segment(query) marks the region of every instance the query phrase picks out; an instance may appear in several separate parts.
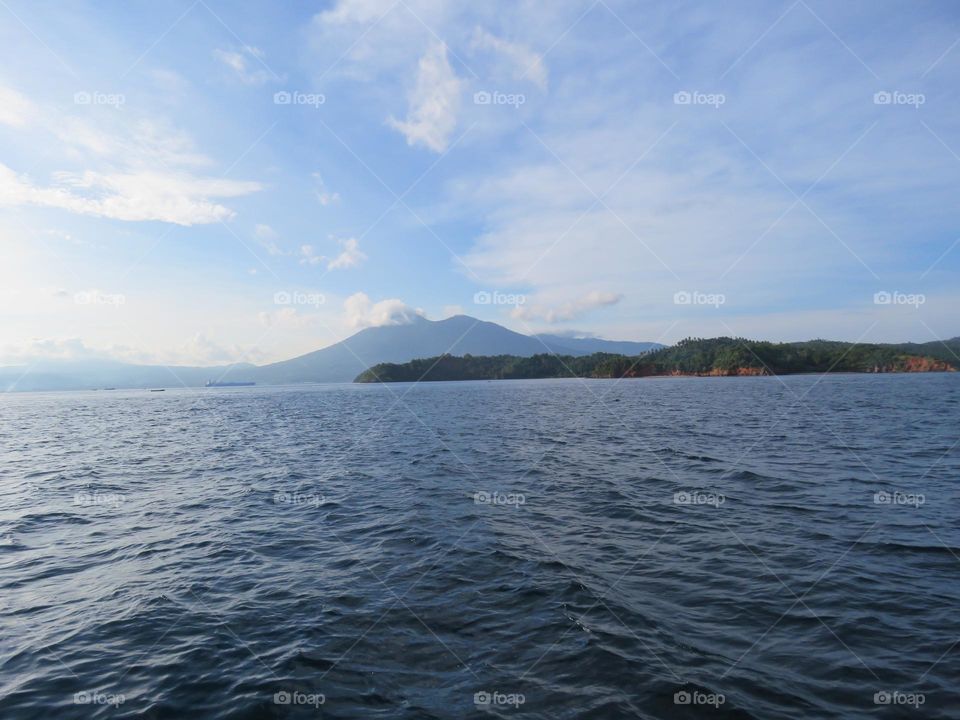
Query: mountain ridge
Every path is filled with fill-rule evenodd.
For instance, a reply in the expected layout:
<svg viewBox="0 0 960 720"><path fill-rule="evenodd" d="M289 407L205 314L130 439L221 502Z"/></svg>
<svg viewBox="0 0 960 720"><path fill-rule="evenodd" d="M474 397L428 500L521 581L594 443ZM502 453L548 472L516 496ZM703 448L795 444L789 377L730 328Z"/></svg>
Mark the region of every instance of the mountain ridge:
<svg viewBox="0 0 960 720"><path fill-rule="evenodd" d="M209 380L251 382L263 385L338 382L348 383L367 368L382 362L400 363L423 357L453 352L477 355L506 354L527 357L546 352L576 356L589 354L608 344L642 347L656 344L594 339L523 335L498 324L464 315L455 315L435 322L416 315L409 323L366 328L337 343L288 359L259 366L241 363L207 367L186 366L140 365L114 360L48 360L29 365L0 367L0 390L63 390L111 387L143 388L152 387L201 387Z"/></svg>

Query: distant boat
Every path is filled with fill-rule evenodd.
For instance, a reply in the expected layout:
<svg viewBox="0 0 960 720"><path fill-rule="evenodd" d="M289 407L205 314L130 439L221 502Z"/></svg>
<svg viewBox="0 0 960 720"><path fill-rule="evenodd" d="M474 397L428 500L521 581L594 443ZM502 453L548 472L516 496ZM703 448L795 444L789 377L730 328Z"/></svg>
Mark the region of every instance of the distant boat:
<svg viewBox="0 0 960 720"><path fill-rule="evenodd" d="M253 382L243 381L238 382L218 381L213 381L211 380L206 383L205 387L240 387L253 386L257 383Z"/></svg>
<svg viewBox="0 0 960 720"><path fill-rule="evenodd" d="M166 390L163 388L159 389L150 389L150 392L163 392Z"/></svg>

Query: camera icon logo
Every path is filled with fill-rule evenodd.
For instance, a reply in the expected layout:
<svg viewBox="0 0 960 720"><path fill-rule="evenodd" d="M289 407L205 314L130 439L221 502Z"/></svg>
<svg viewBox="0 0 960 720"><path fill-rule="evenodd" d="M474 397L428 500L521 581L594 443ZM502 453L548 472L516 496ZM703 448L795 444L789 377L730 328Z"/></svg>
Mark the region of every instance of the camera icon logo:
<svg viewBox="0 0 960 720"><path fill-rule="evenodd" d="M673 96L673 100L674 104L679 105L690 105L692 101L692 94L687 91L678 91Z"/></svg>
<svg viewBox="0 0 960 720"><path fill-rule="evenodd" d="M273 100L274 104L281 105L287 105L291 104L292 98L291 93L287 91L277 91L273 96Z"/></svg>
<svg viewBox="0 0 960 720"><path fill-rule="evenodd" d="M888 105L892 103L893 97L891 93L887 91L879 91L874 94L873 99L874 104L879 105Z"/></svg>
<svg viewBox="0 0 960 720"><path fill-rule="evenodd" d="M291 702L291 696L289 692L285 691L280 691L274 694L274 703L278 705L289 705Z"/></svg>
<svg viewBox="0 0 960 720"><path fill-rule="evenodd" d="M475 105L487 105L491 104L492 100L492 96L490 92L486 91L479 91L474 93L473 100Z"/></svg>

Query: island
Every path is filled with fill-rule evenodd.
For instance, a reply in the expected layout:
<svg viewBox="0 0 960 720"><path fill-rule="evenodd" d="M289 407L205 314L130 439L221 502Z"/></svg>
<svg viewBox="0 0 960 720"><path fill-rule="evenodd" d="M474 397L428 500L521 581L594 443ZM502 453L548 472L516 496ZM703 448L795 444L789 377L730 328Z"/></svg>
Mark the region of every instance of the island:
<svg viewBox="0 0 960 720"><path fill-rule="evenodd" d="M565 378L628 378L658 376L763 376L808 373L864 373L955 372L960 365L960 337L944 342L899 345L850 343L824 340L790 343L777 343L725 337L711 339L689 338L674 345L635 356L601 353L583 356L574 356L545 353L529 357L505 356L445 355L402 363L382 363L374 365L355 378L356 383L474 380Z"/></svg>

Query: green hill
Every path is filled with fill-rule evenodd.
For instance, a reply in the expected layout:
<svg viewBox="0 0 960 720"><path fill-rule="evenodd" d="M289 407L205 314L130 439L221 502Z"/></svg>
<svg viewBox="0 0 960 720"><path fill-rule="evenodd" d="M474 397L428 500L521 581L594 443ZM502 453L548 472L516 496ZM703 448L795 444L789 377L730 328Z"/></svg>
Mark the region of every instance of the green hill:
<svg viewBox="0 0 960 720"><path fill-rule="evenodd" d="M599 353L578 357L550 354L521 357L508 355L459 357L448 355L414 360L403 364L383 363L373 366L359 375L354 382L397 382L581 377L590 378L638 377L664 375L723 376L842 372L871 373L952 371L960 367L960 342L956 339L942 343L897 345L857 344L819 340L796 343L775 343L737 338L722 337L711 339L689 338L669 347L634 356Z"/></svg>

